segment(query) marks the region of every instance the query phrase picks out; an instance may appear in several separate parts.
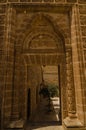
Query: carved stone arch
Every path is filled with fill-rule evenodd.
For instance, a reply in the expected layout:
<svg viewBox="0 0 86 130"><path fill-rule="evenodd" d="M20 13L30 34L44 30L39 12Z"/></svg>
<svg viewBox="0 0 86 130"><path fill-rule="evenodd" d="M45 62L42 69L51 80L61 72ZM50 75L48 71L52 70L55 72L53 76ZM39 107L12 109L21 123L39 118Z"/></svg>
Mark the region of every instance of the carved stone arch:
<svg viewBox="0 0 86 130"><path fill-rule="evenodd" d="M69 37L67 36L67 32L66 34L65 31L59 27L56 20L51 16L48 14L39 12L32 15L34 16L31 17L30 24L34 18L37 17L39 18L39 16L44 17L53 28L55 30L53 31L57 33L55 34L58 34L63 40L64 43L64 38L65 38Z"/></svg>
<svg viewBox="0 0 86 130"><path fill-rule="evenodd" d="M53 39L54 42L52 43L56 43L56 47L57 45L59 50L63 50L64 52L65 48L65 45L64 38L62 34L59 30L59 28L56 28L54 25L53 21L51 21L52 18L48 16L48 18L45 14L39 13L38 14L34 16L34 14L31 20L31 26L25 37L24 41L23 39L22 51L29 49L32 41L35 39L36 40L37 38L46 36L46 37L48 36ZM42 38L39 39L43 40ZM46 39L47 41L47 38Z"/></svg>
<svg viewBox="0 0 86 130"><path fill-rule="evenodd" d="M39 46L38 44L38 48L42 49L44 43L45 49L47 48L47 50L49 46L49 50L52 46L53 49L57 49L58 47L59 51L64 51L63 48L62 42L60 38L59 37L55 37L54 35L47 33L39 32L35 32L35 35L34 32L33 32L29 34L26 38L22 47L22 51L33 48L32 46L34 46L32 45L34 41L34 45L35 48L33 49L38 49L36 47L37 43L35 42L38 42Z"/></svg>

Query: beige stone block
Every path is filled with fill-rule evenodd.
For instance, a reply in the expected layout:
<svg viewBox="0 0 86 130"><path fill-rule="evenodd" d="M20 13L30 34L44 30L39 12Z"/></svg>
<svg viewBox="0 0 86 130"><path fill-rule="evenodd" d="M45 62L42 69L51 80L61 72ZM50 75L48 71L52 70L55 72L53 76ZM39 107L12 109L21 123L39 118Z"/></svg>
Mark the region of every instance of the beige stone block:
<svg viewBox="0 0 86 130"><path fill-rule="evenodd" d="M79 10L80 14L86 14L86 5L84 4L80 5L79 6Z"/></svg>

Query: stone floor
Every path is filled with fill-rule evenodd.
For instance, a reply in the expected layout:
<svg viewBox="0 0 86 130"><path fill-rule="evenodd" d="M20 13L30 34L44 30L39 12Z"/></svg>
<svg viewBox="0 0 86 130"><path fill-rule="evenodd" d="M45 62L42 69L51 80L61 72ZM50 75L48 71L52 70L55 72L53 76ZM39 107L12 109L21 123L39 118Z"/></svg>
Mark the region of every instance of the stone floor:
<svg viewBox="0 0 86 130"><path fill-rule="evenodd" d="M31 121L27 121L26 130L63 130L63 128L60 124L58 115L59 111L59 99L57 98L53 98L52 101L51 110L49 110L47 106L48 104L47 98L46 100L44 99L42 100L37 110L35 115L34 116Z"/></svg>

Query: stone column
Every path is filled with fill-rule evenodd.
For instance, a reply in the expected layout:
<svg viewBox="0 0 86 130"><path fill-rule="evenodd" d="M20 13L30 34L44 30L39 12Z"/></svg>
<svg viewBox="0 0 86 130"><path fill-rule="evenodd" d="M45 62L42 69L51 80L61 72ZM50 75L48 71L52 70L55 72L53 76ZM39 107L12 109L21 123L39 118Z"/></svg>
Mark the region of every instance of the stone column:
<svg viewBox="0 0 86 130"><path fill-rule="evenodd" d="M67 92L68 96L68 116L71 117L76 117L76 108L75 95L75 91L73 77L73 72L72 59L71 54L72 56L71 51L70 49L70 51L66 53L66 58L67 62L66 60L67 75L67 88L68 94Z"/></svg>
<svg viewBox="0 0 86 130"><path fill-rule="evenodd" d="M78 119L77 116L76 110L76 106L75 91L74 83L73 74L73 68L72 57L72 53L71 49L67 51L66 54L66 62L67 76L67 89L68 103L68 118L67 116L64 120L64 125L65 123L66 127L77 127L82 126L82 125Z"/></svg>
<svg viewBox="0 0 86 130"><path fill-rule="evenodd" d="M5 128L8 124L10 120L12 108L12 94L13 78L13 74L14 58L14 47L15 37L14 22L15 24L14 16L15 12L13 8L8 4L6 10L6 25L5 29L6 29L4 46L4 58L3 56L4 60L4 81L3 81L5 85L4 84L3 93L3 106L2 104L3 108L3 125Z"/></svg>

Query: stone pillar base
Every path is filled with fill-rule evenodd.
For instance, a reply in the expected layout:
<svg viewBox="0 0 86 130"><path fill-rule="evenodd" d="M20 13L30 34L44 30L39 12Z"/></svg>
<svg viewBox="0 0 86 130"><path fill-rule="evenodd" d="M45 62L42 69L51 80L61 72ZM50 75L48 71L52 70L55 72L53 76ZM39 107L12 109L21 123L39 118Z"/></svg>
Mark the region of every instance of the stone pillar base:
<svg viewBox="0 0 86 130"><path fill-rule="evenodd" d="M66 127L64 123L63 125L63 129L66 130L86 130L86 128L82 127L76 127L78 128L72 127L73 128L67 127Z"/></svg>
<svg viewBox="0 0 86 130"><path fill-rule="evenodd" d="M64 126L65 130L80 130L78 129L82 130L85 130L85 128L83 128L83 126L77 117L73 118L68 117L64 119Z"/></svg>

